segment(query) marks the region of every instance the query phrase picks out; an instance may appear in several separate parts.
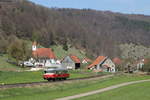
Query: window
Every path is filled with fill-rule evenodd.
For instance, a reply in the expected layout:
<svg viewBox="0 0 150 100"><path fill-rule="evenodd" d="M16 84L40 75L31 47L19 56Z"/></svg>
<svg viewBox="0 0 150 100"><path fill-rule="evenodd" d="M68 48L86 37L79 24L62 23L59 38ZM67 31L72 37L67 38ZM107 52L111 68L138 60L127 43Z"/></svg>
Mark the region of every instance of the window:
<svg viewBox="0 0 150 100"><path fill-rule="evenodd" d="M52 70L54 71L43 71L46 73L56 73L56 71Z"/></svg>

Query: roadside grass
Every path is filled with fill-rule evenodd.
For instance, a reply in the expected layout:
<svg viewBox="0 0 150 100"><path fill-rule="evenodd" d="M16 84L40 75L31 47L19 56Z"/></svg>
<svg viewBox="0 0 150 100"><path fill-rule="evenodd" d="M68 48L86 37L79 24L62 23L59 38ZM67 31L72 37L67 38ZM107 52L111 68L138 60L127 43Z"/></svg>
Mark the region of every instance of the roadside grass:
<svg viewBox="0 0 150 100"><path fill-rule="evenodd" d="M0 84L8 84L19 83L34 82L44 81L43 77L42 77L44 73L42 70L40 71L24 71L20 72L10 71L0 71ZM74 70L70 70L69 72L70 74L70 78L78 78L91 76L95 75L95 73L90 71L82 70L77 70L79 71ZM103 75L105 75L104 73ZM46 79L45 81L47 81Z"/></svg>
<svg viewBox="0 0 150 100"><path fill-rule="evenodd" d="M65 51L62 46L63 45L52 45L54 46L49 47L53 49L55 54L58 59L61 59L70 54L74 54L81 59L85 57L85 52L79 50L73 47L69 48L68 51Z"/></svg>
<svg viewBox="0 0 150 100"><path fill-rule="evenodd" d="M91 91L107 87L112 85L119 84L125 82L133 81L137 80L150 79L150 77L149 76L125 75L118 75L120 76L116 76L109 78L105 78L105 79L89 81L85 80L76 81L69 83L60 83L51 85L34 87L26 88L14 88L10 89L0 90L0 99L3 100L53 100L57 98L68 96L74 95Z"/></svg>
<svg viewBox="0 0 150 100"><path fill-rule="evenodd" d="M150 98L150 94L149 96L150 90L150 82L142 82L144 83L139 83L126 86L115 89L105 92L98 94L88 96L77 99L73 99L76 100L149 100Z"/></svg>

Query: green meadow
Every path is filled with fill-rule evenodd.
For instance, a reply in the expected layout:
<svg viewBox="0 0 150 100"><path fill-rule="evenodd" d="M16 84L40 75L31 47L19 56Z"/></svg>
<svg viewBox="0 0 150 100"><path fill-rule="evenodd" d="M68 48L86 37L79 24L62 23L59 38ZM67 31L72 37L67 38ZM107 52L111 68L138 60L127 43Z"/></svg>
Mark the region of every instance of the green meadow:
<svg viewBox="0 0 150 100"><path fill-rule="evenodd" d="M148 76L130 75L119 75L112 77L103 79L90 81L84 80L77 81L66 83L60 83L52 85L41 86L25 88L16 88L0 90L0 100L54 100L54 99L63 97L68 96L74 95L91 91L103 88L117 84L119 84L125 82L133 81L137 80L150 79L150 77ZM146 88L148 83L145 84L145 89L148 89ZM127 92L125 91L124 91L125 95L124 93L125 96ZM147 91L149 90L144 90ZM130 91L132 91L131 89ZM136 93L138 93L137 91ZM127 98L126 100L128 100Z"/></svg>

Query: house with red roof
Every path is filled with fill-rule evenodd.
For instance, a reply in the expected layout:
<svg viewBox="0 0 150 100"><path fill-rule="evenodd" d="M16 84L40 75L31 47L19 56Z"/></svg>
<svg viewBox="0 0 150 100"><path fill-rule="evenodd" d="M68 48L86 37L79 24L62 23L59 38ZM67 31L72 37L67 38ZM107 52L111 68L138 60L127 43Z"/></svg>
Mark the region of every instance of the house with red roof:
<svg viewBox="0 0 150 100"><path fill-rule="evenodd" d="M37 66L41 66L50 67L55 65L56 63L56 57L54 53L51 48L37 48L37 43L35 42L33 42L32 47L32 56L35 60L35 65Z"/></svg>
<svg viewBox="0 0 150 100"><path fill-rule="evenodd" d="M91 63L93 61L91 59L87 58L83 58L82 61L83 64Z"/></svg>
<svg viewBox="0 0 150 100"><path fill-rule="evenodd" d="M62 61L62 67L64 67L68 69L79 69L80 68L80 64L81 62L79 58L77 56L73 55L68 55L70 56L66 56Z"/></svg>
<svg viewBox="0 0 150 100"><path fill-rule="evenodd" d="M93 60L93 63L88 66L87 65L87 69L96 70L103 72L115 72L115 65L110 58L103 56L99 56L99 58L98 56L94 62Z"/></svg>

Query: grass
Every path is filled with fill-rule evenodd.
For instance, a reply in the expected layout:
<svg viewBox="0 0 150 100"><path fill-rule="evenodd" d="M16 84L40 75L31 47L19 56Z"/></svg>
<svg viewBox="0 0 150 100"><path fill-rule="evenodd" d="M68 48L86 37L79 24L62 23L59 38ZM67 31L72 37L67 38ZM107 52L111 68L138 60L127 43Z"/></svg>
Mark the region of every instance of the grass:
<svg viewBox="0 0 150 100"><path fill-rule="evenodd" d="M65 51L61 45L55 45L50 47L54 50L54 52L57 58L61 59L70 54L74 54L81 59L85 57L85 53L84 52L79 50L73 47L68 49L70 50L66 51Z"/></svg>
<svg viewBox="0 0 150 100"><path fill-rule="evenodd" d="M3 71L1 70L5 71L3 70L7 71L5 70L9 71L7 70L12 71L20 70L23 69L18 67L18 66L11 64L7 62L8 58L8 55L4 54L0 56L0 70Z"/></svg>
<svg viewBox="0 0 150 100"><path fill-rule="evenodd" d="M4 84L2 83L6 84L19 83L31 82L35 82L44 81L42 77L43 73L43 71L37 71L33 72L29 71L31 72L27 71L20 72L8 71L0 71L0 84ZM75 78L86 77L91 76L96 74L94 73L89 71L79 70L78 71L74 70L75 71L69 71L70 75L70 78ZM47 81L46 79L45 81Z"/></svg>
<svg viewBox="0 0 150 100"><path fill-rule="evenodd" d="M28 88L16 88L10 89L0 90L0 100L54 100L55 98L66 97L64 96L69 96L82 93L99 89L107 87L113 85L125 82L138 80L149 79L150 79L150 77L148 76L144 76L126 75L121 75L117 76L109 78L99 80L87 81L77 81L70 83L61 83L48 86L43 86Z"/></svg>
<svg viewBox="0 0 150 100"><path fill-rule="evenodd" d="M77 100L149 100L150 98L150 94L149 96L150 90L149 85L150 87L150 82L143 82L145 83L140 83L127 86L118 88L113 90L108 91L103 93L89 96L80 98L81 99L74 99Z"/></svg>
<svg viewBox="0 0 150 100"><path fill-rule="evenodd" d="M30 82L34 82L43 81L42 75L42 71L32 72L27 72L23 71L25 72L20 72L6 71L0 71L0 75L1 79L0 77L0 83L10 84L15 83L19 83Z"/></svg>

